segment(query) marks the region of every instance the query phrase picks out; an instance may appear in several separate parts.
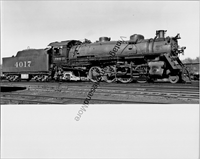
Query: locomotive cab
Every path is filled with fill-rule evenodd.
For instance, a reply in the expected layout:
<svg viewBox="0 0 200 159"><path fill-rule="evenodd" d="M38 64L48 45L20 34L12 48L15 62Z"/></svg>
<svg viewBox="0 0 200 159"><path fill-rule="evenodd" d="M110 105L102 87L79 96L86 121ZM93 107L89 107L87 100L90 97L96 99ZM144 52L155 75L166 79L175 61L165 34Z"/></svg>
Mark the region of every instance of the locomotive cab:
<svg viewBox="0 0 200 159"><path fill-rule="evenodd" d="M48 46L50 46L52 51L52 58L53 63L59 64L59 63L61 64L63 62L67 62L69 59L69 52L71 48L75 45L77 45L81 44L81 42L76 40L66 40L68 41L54 42L49 44Z"/></svg>

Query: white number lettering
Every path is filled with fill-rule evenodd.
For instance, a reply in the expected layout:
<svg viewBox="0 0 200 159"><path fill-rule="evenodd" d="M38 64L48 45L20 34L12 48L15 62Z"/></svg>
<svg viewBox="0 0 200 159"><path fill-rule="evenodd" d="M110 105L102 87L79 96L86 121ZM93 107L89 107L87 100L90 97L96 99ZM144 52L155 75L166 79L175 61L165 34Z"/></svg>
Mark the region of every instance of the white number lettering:
<svg viewBox="0 0 200 159"><path fill-rule="evenodd" d="M27 61L28 67L30 67L31 63L31 61Z"/></svg>
<svg viewBox="0 0 200 159"><path fill-rule="evenodd" d="M23 62L19 62L19 67L23 67Z"/></svg>
<svg viewBox="0 0 200 159"><path fill-rule="evenodd" d="M15 65L15 67L18 67L18 62L16 62Z"/></svg>
<svg viewBox="0 0 200 159"><path fill-rule="evenodd" d="M20 62L16 62L14 66L17 68L20 67L31 67L31 61L24 61L22 62L21 60Z"/></svg>
<svg viewBox="0 0 200 159"><path fill-rule="evenodd" d="M24 61L24 67L26 67L26 61Z"/></svg>

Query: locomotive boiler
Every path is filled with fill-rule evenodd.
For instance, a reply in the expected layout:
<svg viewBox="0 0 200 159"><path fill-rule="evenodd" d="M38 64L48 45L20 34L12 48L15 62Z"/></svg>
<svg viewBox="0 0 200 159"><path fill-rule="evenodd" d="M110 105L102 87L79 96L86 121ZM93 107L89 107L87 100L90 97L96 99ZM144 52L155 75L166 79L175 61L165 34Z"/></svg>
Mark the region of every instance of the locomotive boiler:
<svg viewBox="0 0 200 159"><path fill-rule="evenodd" d="M3 71L9 80L16 79L20 80L20 78L26 77L30 80L31 78L40 81L48 81L48 79L66 79L65 74L66 71L71 71L78 76L88 77L93 83L100 79L109 83L117 81L124 83L132 82L133 80L141 83L167 78L172 83L183 82L190 81L189 73L184 65L179 58L179 54L184 52L185 47L180 47L178 44L178 39L180 39L180 35L178 34L174 37L165 37L165 30L158 30L155 37L150 39L145 39L143 35L137 34L131 35L129 40L125 41L124 40L112 41L107 37L100 37L98 41L92 43L91 41L86 39L82 42L78 40L70 40L58 42L53 42L48 45L48 48L39 50L35 49L22 51L21 56L18 53L16 57L6 58L3 59ZM31 64L24 67L26 61L31 61Z"/></svg>

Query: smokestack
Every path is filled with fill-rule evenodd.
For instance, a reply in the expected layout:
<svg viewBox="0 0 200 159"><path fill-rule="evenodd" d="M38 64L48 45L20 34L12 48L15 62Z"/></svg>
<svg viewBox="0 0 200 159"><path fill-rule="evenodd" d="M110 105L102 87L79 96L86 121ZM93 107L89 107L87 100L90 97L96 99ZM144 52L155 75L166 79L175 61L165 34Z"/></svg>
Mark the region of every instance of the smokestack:
<svg viewBox="0 0 200 159"><path fill-rule="evenodd" d="M165 38L165 32L168 30L157 30L156 33L157 38Z"/></svg>

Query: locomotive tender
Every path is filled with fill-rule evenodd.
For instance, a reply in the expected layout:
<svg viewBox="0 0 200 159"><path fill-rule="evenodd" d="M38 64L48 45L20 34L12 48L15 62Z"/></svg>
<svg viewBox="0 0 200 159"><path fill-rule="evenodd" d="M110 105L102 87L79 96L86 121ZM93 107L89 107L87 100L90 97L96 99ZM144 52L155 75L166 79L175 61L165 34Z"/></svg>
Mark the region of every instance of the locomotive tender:
<svg viewBox="0 0 200 159"><path fill-rule="evenodd" d="M174 37L165 37L166 30L158 30L155 37L150 39L145 39L143 35L137 34L132 35L128 41L121 40L117 41L112 41L107 37L100 37L99 40L93 43L89 40L85 39L84 43L78 40L70 40L50 43L46 49L31 49L20 51L17 53L16 57L3 58L3 72L9 81L18 81L22 79L26 79L28 80L33 79L37 81L47 81L50 79L60 79L64 80L67 79L65 71L70 71L80 77L88 77L93 83L100 79L109 83L117 81L124 83L128 83L134 80L138 82L143 83L160 79L168 78L171 83L184 82L190 81L189 72L179 58L179 54L184 52L185 47L179 47L178 43L178 39L180 39L180 35L178 34Z"/></svg>

